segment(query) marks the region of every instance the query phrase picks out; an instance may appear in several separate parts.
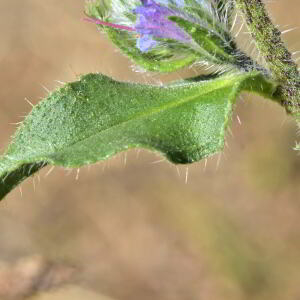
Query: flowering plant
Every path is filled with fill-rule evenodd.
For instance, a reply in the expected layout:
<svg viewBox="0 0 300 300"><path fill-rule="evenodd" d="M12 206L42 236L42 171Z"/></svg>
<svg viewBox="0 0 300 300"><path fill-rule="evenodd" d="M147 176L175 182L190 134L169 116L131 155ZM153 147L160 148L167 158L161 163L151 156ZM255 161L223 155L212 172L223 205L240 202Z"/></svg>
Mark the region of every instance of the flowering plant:
<svg viewBox="0 0 300 300"><path fill-rule="evenodd" d="M118 152L137 147L142 147L161 152L172 163L186 164L194 162L214 154L222 150L226 133L237 96L242 91L254 92L279 103L299 122L300 116L300 81L297 66L281 40L281 33L272 23L261 0L91 0L86 3L85 20L96 24L102 32L105 32L116 46L143 70L154 72L172 72L185 67L204 66L211 71L209 75L202 75L161 86L143 85L125 82L119 82L100 74L89 74L81 77L77 82L69 83L53 92L43 101L38 104L26 118L17 131L10 146L0 160L0 198L4 197L13 187L48 164L72 168L94 163L110 157ZM237 13L242 16L265 63L261 65L237 47L234 31Z"/></svg>

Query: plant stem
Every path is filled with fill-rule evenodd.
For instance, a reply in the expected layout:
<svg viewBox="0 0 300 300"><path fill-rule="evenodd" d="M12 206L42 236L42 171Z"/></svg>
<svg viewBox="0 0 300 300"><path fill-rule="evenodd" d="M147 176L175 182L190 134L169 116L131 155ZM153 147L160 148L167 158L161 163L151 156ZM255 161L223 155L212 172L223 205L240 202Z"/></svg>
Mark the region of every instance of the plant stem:
<svg viewBox="0 0 300 300"><path fill-rule="evenodd" d="M281 38L281 33L272 22L266 10L265 6L261 0L235 0L238 8L242 13L246 21L249 30L256 43L258 49L266 62L267 67L270 71L273 78L280 85L275 93L276 97L280 99L281 103L289 113L296 115L300 115L300 78L296 63L293 61L292 56L285 46Z"/></svg>

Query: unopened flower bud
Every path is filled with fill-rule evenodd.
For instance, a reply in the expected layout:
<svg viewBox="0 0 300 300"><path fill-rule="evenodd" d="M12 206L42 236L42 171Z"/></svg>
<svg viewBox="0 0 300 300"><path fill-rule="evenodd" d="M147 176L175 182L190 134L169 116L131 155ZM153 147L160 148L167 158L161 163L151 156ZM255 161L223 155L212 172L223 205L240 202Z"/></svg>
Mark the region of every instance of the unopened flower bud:
<svg viewBox="0 0 300 300"><path fill-rule="evenodd" d="M175 70L194 63L213 64L224 68L238 66L240 53L237 49L229 31L229 17L228 8L231 1L217 0L132 0L125 1L121 0L112 0L108 5L106 0L93 0L87 2L86 12L89 17L87 20L100 25L108 34L115 44L138 64L142 65L145 69L164 72Z"/></svg>

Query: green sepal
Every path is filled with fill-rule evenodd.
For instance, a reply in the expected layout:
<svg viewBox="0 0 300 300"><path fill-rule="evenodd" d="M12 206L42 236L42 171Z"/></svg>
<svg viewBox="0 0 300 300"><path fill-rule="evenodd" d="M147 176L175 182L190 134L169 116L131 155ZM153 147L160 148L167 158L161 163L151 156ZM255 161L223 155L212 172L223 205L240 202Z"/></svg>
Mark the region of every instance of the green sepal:
<svg viewBox="0 0 300 300"><path fill-rule="evenodd" d="M136 64L140 66L144 69L148 71L156 72L165 73L176 71L188 66L192 65L197 59L196 53L184 45L183 45L174 41L166 41L166 43L169 43L168 47L161 47L155 48L147 52L141 52L136 46L136 42L129 33L111 28L102 28L107 33L109 37L112 41L122 52L133 60ZM177 54L181 52L180 56Z"/></svg>

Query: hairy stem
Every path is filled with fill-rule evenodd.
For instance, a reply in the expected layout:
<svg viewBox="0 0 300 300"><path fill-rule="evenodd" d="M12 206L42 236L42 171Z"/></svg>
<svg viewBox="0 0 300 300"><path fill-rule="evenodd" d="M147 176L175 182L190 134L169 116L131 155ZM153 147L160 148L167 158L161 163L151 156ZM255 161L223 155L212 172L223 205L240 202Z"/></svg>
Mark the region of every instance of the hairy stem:
<svg viewBox="0 0 300 300"><path fill-rule="evenodd" d="M281 33L272 22L267 12L262 0L235 0L238 8L242 13L246 21L249 30L252 35L261 54L265 60L272 77L278 82L279 86L276 92L276 97L280 99L282 104L288 112L298 116L300 113L300 78L296 63L293 61L291 53L286 48L281 38Z"/></svg>

